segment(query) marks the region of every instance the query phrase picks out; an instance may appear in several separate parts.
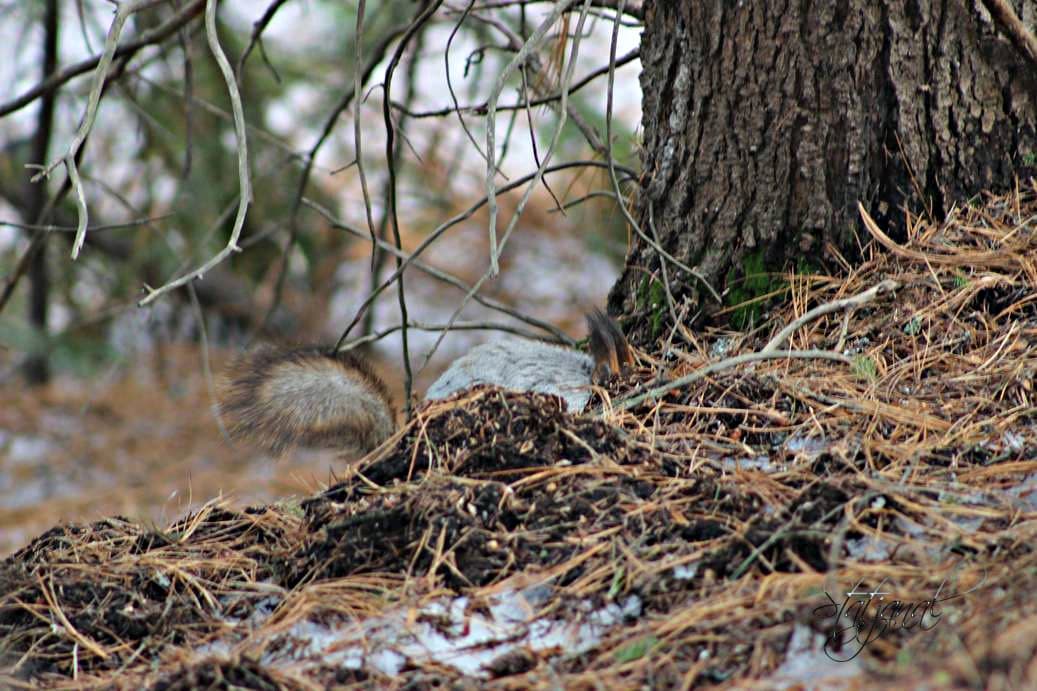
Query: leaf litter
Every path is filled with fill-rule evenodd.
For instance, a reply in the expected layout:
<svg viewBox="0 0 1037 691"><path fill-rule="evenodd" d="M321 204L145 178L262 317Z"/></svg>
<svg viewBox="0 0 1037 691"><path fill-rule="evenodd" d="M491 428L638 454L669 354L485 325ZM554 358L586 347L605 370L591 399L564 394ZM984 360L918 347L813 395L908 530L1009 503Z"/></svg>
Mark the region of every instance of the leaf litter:
<svg viewBox="0 0 1037 691"><path fill-rule="evenodd" d="M908 216L906 243L896 244L864 216L874 240L860 265L845 276L789 275L786 301L769 307L765 325L748 334L709 329L673 340L663 352L639 353L642 366L597 392L591 413L570 416L554 397L478 388L424 406L393 439L313 497L239 509L217 499L160 530L121 518L56 526L4 560L0 571L0 681L13 687L196 688L614 688L619 687L864 688L878 684L1019 688L1037 685L1037 539L1037 429L1032 387L1037 353L1037 192L1031 187L955 209L942 225ZM668 383L724 358L760 352L774 335L816 306L860 293L891 279L896 293L804 322L790 337L789 348L835 353L851 359L779 358L752 362L667 389ZM901 626L866 609L852 631L834 608L858 591L930 608L926 626Z"/></svg>

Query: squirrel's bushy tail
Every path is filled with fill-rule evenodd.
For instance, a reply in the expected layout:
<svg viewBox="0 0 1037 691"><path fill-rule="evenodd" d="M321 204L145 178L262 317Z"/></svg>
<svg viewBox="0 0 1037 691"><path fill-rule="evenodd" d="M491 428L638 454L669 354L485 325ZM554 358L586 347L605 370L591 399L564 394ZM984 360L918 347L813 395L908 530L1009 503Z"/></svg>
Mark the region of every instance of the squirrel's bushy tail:
<svg viewBox="0 0 1037 691"><path fill-rule="evenodd" d="M242 355L231 367L221 387L220 410L231 436L252 440L278 456L289 448L299 446L353 450L364 454L376 447L394 432L395 416L391 399L384 384L363 360L349 353L332 354L318 348L301 348L287 351L266 347Z"/></svg>

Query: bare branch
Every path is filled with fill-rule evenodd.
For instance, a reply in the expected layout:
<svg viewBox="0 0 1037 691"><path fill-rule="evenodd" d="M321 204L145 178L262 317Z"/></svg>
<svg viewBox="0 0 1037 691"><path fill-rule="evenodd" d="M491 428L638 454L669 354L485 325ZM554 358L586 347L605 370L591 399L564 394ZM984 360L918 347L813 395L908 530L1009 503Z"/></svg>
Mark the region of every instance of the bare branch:
<svg viewBox="0 0 1037 691"><path fill-rule="evenodd" d="M1028 60L1032 67L1037 68L1037 39L1016 14L1010 4L1004 0L982 0L997 24L1007 35L1018 51Z"/></svg>
<svg viewBox="0 0 1037 691"><path fill-rule="evenodd" d="M252 31L249 42L245 49L240 56L235 71L236 75L239 81L245 63L254 47L259 44L262 52L262 34L279 10L288 0L274 0L267 8L261 18L254 22ZM270 67L278 81L277 72Z"/></svg>
<svg viewBox="0 0 1037 691"><path fill-rule="evenodd" d="M406 324L406 329L431 332L470 331L474 330L501 331L533 340L539 340L539 335L507 324L492 322L459 322L452 324L433 324L411 321ZM404 329L404 325L397 324L371 334L365 335L345 342L338 348L336 352L347 351L364 344L374 342Z"/></svg>
<svg viewBox="0 0 1037 691"><path fill-rule="evenodd" d="M374 244L377 240L371 205L371 200L362 160L361 111L361 99L354 98L354 155L360 181L366 216L372 247L372 256L371 271L376 272L377 249ZM360 93L362 86L361 76L363 23L366 7L366 0L358 0L356 27L354 34L355 39L354 94Z"/></svg>
<svg viewBox="0 0 1037 691"><path fill-rule="evenodd" d="M158 221L170 218L174 214L163 214L158 216L140 218L135 220L91 226L88 230L91 234L101 231L106 231L135 228L152 224ZM50 224L30 224L0 219L0 227L11 227L26 230L65 233L76 233L77 227Z"/></svg>
<svg viewBox="0 0 1037 691"><path fill-rule="evenodd" d="M819 350L750 352L749 353L725 359L703 367L689 374L652 389L642 394L621 401L610 408L616 412L632 408L647 400L657 398L672 390L686 386L704 378L711 374L754 362L773 359L823 359L852 364L852 359L839 353Z"/></svg>
<svg viewBox="0 0 1037 691"><path fill-rule="evenodd" d="M65 83L78 76L96 68L103 56L99 55L81 61L69 66L33 87L21 95L0 106L0 118L26 106L44 94L52 92ZM163 24L120 47L116 51L114 57L118 59L129 58L142 48L160 43L192 20L202 9L205 0L193 0Z"/></svg>
<svg viewBox="0 0 1037 691"><path fill-rule="evenodd" d="M472 216L488 202L485 196L464 211L454 216L431 231L403 262L400 268L367 297L358 312L362 311L365 307L376 299L378 295L395 281L405 268L415 261L434 242L449 229L466 220ZM551 173L566 169L577 167L590 167L605 168L605 164L598 161L583 160L585 161L573 161L548 167L544 173ZM535 173L531 173L501 187L499 192L503 193L516 188L533 179ZM341 346L356 320L344 330L336 346ZM616 166L617 170L621 170L632 179L636 177L634 171ZM471 289L471 295L476 295L481 284Z"/></svg>
<svg viewBox="0 0 1037 691"><path fill-rule="evenodd" d="M238 241L252 196L247 147L247 136L241 99L233 71L219 43L216 26L216 9L218 0L207 0L205 19L206 36L210 49L226 82L233 113L238 156L239 194L238 210L227 245L216 255L196 270L187 273L157 289L146 287L149 294L137 304L142 307L152 302L163 294L192 281L203 277L205 273L223 261L233 252L241 251Z"/></svg>
<svg viewBox="0 0 1037 691"><path fill-rule="evenodd" d="M487 100L487 113L486 154L487 158L486 187L489 214L490 276L496 276L499 272L499 253L497 243L496 223L498 210L497 206L495 180L497 168L496 161L495 127L496 123L496 104L508 78L539 47L547 33L561 15L576 0L560 0L545 19L537 28L513 58L499 75ZM542 167L538 171L542 176ZM571 64L569 70L571 74Z"/></svg>
<svg viewBox="0 0 1037 691"><path fill-rule="evenodd" d="M319 151L330 136L339 118L359 96L360 92L355 87L344 93L327 118L320 134L306 155L304 165L299 178L289 224L289 238L283 251L274 293L274 297L259 328L263 329L272 317L281 300L290 257L298 234L298 213ZM382 36L362 70L361 83L366 82L377 66L383 61L390 46L411 24L404 24L392 28ZM361 69L358 64L355 69Z"/></svg>
<svg viewBox="0 0 1037 691"><path fill-rule="evenodd" d="M441 117L454 113L462 114L485 115L488 109L488 103L475 104L461 106L456 104L452 107L415 112L409 112L403 104L394 102L393 107L415 119ZM556 92L549 95L535 98L531 100L496 106L496 112L518 110L552 103L561 99L561 92ZM580 90L592 82L597 78L608 73L609 65L605 65L590 72L572 85L569 91L570 95ZM635 48L614 61L617 68L623 66L640 58L640 48Z"/></svg>
<svg viewBox="0 0 1037 691"><path fill-rule="evenodd" d="M88 221L88 211L75 160L80 148L85 141L93 125L109 68L115 56L119 38L126 21L132 14L152 6L163 0L137 0L119 5L107 35L104 50L95 70L85 115L65 154L47 165L32 177L32 182L37 182L42 178L47 178L59 164L64 164L75 195L78 209L78 225L76 238L71 253L72 260L77 259L84 242Z"/></svg>
<svg viewBox="0 0 1037 691"><path fill-rule="evenodd" d="M643 6L641 2L630 2L621 4L620 0L590 0L593 7L616 10L621 15L633 17L639 20L643 19ZM480 10L495 9L517 6L515 5L525 6L548 2L552 0L487 0L474 9Z"/></svg>
<svg viewBox="0 0 1037 691"><path fill-rule="evenodd" d="M781 346L802 326L826 314L837 311L853 309L874 300L877 296L896 290L901 284L891 279L887 279L869 289L849 298L840 299L825 303L810 310L784 328L768 342L760 352L766 353L775 351Z"/></svg>
<svg viewBox="0 0 1037 691"><path fill-rule="evenodd" d="M476 294L473 299L490 309L494 310L535 327L550 335L551 339L571 346L575 342L554 325L526 315L495 300ZM453 286L464 292L470 291L470 286L455 276L414 258L410 254L379 238L373 238L379 248L402 259L435 279ZM303 203L321 215L334 227L345 231L356 237L370 241L369 235L333 216L330 211L311 200L304 198ZM360 309L364 310L371 302L365 302Z"/></svg>
<svg viewBox="0 0 1037 691"><path fill-rule="evenodd" d="M561 92L562 96L559 112L559 121L545 156L532 177L532 182L527 186L501 239L500 248L495 247L495 218L491 216L490 226L491 234L491 265L475 283L450 318L449 323L455 322L464 308L486 281L497 274L496 260L512 233L525 206L547 169L548 164L559 139L566 120L568 87L571 82L589 4L589 0L584 0L570 54L562 80ZM495 203L495 188L493 184L492 175L488 175L488 189L486 197L492 213ZM426 355L422 368L426 366L446 335L444 331ZM488 132L493 132L492 107L489 117ZM493 154L492 141L488 141L488 153ZM546 30L547 20L538 29ZM532 37L522 48L532 45ZM495 96L490 99L491 105L495 100ZM562 6L561 2L556 8Z"/></svg>
<svg viewBox="0 0 1037 691"><path fill-rule="evenodd" d="M388 172L387 193L388 204L387 217L392 230L395 244L398 249L402 250L402 242L397 211L396 176L394 161L394 146L395 130L391 117L390 97L393 75L407 44L424 26L441 4L443 0L433 0L428 4L411 25L401 40L386 70L384 83L383 116L386 129L386 156ZM411 370L407 332L408 314L403 277L403 260L397 255L396 261L399 277L397 281L397 292L401 323L402 356L404 368L405 414L409 419L412 408L411 398L413 383L413 375Z"/></svg>

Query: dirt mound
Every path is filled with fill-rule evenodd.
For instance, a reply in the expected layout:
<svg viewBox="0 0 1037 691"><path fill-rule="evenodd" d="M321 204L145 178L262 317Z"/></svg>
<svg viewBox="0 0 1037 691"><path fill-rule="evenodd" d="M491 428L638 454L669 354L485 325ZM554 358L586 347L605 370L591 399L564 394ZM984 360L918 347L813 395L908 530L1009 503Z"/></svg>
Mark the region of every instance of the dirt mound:
<svg viewBox="0 0 1037 691"><path fill-rule="evenodd" d="M339 683L368 688L496 685L501 688L813 684L830 677L854 684L1031 686L1036 683L1033 587L1037 586L1037 420L1032 379L1037 365L1037 197L1032 190L960 208L941 226L910 218L908 243L897 246L865 218L878 250L846 278L793 274L782 280L787 301L768 306L766 327L745 333L676 331L658 353L640 353L642 367L601 393L588 414L569 416L554 397L481 388L422 407L397 437L326 490L303 501L237 511L216 502L160 531L120 519L54 528L0 565L0 645L10 684L177 688L317 688Z"/></svg>
<svg viewBox="0 0 1037 691"><path fill-rule="evenodd" d="M265 592L252 590L249 584L272 579L278 553L285 549L286 536L300 521L273 509L259 508L240 513L211 505L159 532L117 517L85 526L72 524L50 530L0 563L0 634L8 662L17 657L19 666L31 675L74 675L119 669L143 654L150 660L167 646L178 646L221 629L219 617L248 613Z"/></svg>

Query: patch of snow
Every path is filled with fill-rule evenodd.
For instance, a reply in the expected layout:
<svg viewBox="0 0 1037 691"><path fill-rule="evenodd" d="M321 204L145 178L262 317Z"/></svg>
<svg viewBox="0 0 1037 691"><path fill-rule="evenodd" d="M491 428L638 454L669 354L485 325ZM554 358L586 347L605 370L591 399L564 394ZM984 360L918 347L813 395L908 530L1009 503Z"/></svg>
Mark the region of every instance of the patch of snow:
<svg viewBox="0 0 1037 691"><path fill-rule="evenodd" d="M248 641L264 649L263 663L273 666L335 665L350 669L366 669L390 676L397 676L405 667L433 663L449 666L466 675L486 678L486 666L503 655L521 649L579 654L598 644L606 633L626 620L640 616L642 609L640 597L633 596L597 609L588 601L578 603L568 611L574 614L569 619L537 617L538 608L551 594L551 588L543 583L520 590L510 590L488 597L485 607L471 608L472 600L466 596L436 600L421 607L415 616L412 608L402 606L378 616L335 624L305 619L284 630ZM224 638L209 643L197 652L205 654L228 654L232 646ZM253 627L267 618L277 604L272 604L248 620L228 622Z"/></svg>
<svg viewBox="0 0 1037 691"><path fill-rule="evenodd" d="M863 670L857 658L847 661L835 661L824 653L825 636L802 624L797 624L794 628L787 647L785 660L770 681L774 689L839 689L853 687L863 674Z"/></svg>
<svg viewBox="0 0 1037 691"><path fill-rule="evenodd" d="M751 457L753 458L721 459L721 465L722 469L728 471L737 471L756 470L769 473L785 472L788 468L787 464L781 463L775 463L766 455Z"/></svg>

